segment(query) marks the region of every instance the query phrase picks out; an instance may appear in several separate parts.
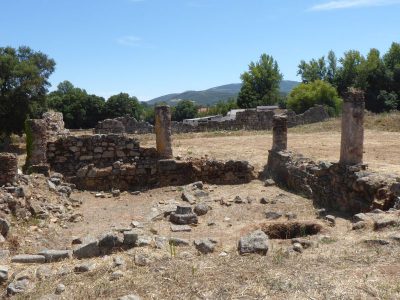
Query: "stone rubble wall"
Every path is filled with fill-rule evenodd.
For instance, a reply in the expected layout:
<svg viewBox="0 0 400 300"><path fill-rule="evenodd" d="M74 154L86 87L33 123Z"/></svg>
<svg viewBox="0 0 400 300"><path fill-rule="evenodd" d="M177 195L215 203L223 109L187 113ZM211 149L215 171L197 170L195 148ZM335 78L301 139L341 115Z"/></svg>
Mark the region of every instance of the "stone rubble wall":
<svg viewBox="0 0 400 300"><path fill-rule="evenodd" d="M399 201L400 191L400 179L390 175L383 175L368 171L366 165L347 166L339 163L319 162L315 162L310 159L288 151L270 151L266 168L266 172L268 176L274 179L277 184L294 192L305 196L314 200L315 204L321 207L352 213L364 212L369 211L375 208L386 210L392 207Z"/></svg>
<svg viewBox="0 0 400 300"><path fill-rule="evenodd" d="M8 183L12 183L15 181L18 174L18 159L17 155L10 153L0 153L0 186L4 185Z"/></svg>
<svg viewBox="0 0 400 300"><path fill-rule="evenodd" d="M211 160L200 160L182 161L171 159L161 159L155 148L142 148L137 140L126 136L113 134L115 135L99 135L75 137L71 136L60 139L54 142L49 142L47 146L47 158L52 170L63 174L80 189L93 190L109 190L114 189L131 190L173 185L183 185L195 181L201 180L208 183L217 184L234 184L245 183L255 179L254 168L245 161L233 161L223 162Z"/></svg>
<svg viewBox="0 0 400 300"><path fill-rule="evenodd" d="M235 120L228 120L220 122L209 122L201 123L196 126L179 122L172 122L172 133L176 134L183 133L197 132L218 131L254 130L272 130L272 121L275 111L265 111L247 110L242 112L238 112ZM117 133L140 134L154 133L154 127L150 124L146 122L139 122L128 116L114 119L107 119L98 123L93 132L100 134ZM290 110L284 111L288 117L288 127L292 127L300 125L324 121L330 117L323 106L316 106L297 116L296 113Z"/></svg>

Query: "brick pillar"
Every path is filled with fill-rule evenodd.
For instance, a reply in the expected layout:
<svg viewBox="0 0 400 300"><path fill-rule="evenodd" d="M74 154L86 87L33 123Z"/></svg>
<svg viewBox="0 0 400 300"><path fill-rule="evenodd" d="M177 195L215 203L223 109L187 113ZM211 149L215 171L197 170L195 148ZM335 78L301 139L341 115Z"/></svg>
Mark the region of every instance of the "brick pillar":
<svg viewBox="0 0 400 300"><path fill-rule="evenodd" d="M156 143L157 151L162 158L168 159L173 158L172 148L171 129L171 111L169 106L163 105L165 106L157 106L155 109L155 123Z"/></svg>
<svg viewBox="0 0 400 300"><path fill-rule="evenodd" d="M13 183L15 180L18 173L18 159L17 155L10 153L0 153L0 186L4 185L8 183Z"/></svg>
<svg viewBox="0 0 400 300"><path fill-rule="evenodd" d="M361 164L363 160L364 125L364 107L365 109L364 94L362 91L351 88L344 94L343 99L341 134L341 142L340 163L347 165L352 165Z"/></svg>
<svg viewBox="0 0 400 300"><path fill-rule="evenodd" d="M26 136L27 156L26 161L25 168L28 168L32 166L47 165L47 155L46 157L48 137L47 126L46 120L38 119L30 119L26 121Z"/></svg>
<svg viewBox="0 0 400 300"><path fill-rule="evenodd" d="M287 149L287 117L282 115L275 115L272 122L273 126L273 140L272 151L282 151Z"/></svg>

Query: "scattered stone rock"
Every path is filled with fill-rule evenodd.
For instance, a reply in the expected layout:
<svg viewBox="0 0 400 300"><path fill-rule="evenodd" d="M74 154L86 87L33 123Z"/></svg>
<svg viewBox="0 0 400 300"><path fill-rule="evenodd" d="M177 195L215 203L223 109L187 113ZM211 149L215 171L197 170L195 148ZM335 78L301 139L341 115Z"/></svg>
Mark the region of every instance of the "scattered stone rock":
<svg viewBox="0 0 400 300"><path fill-rule="evenodd" d="M289 212L285 214L285 217L289 220L293 220L297 218L297 214L296 214L292 212Z"/></svg>
<svg viewBox="0 0 400 300"><path fill-rule="evenodd" d="M144 247L149 246L151 245L153 240L151 236L143 235L139 235L136 241L135 246L138 247Z"/></svg>
<svg viewBox="0 0 400 300"><path fill-rule="evenodd" d="M151 262L147 255L141 254L136 254L134 258L135 264L138 266L146 266L150 264Z"/></svg>
<svg viewBox="0 0 400 300"><path fill-rule="evenodd" d="M243 204L247 202L242 198L243 197L238 196L236 196L233 201L234 203L239 204Z"/></svg>
<svg viewBox="0 0 400 300"><path fill-rule="evenodd" d="M278 212L268 211L264 213L266 214L265 215L268 220L275 220L281 218L283 214L282 212Z"/></svg>
<svg viewBox="0 0 400 300"><path fill-rule="evenodd" d="M126 231L122 234L124 235L123 244L129 246L133 246L135 245L137 240L139 236L140 235L144 233L140 230L138 229L134 229L130 231Z"/></svg>
<svg viewBox="0 0 400 300"><path fill-rule="evenodd" d="M7 281L8 279L8 274L9 270L7 266L0 265L0 284L1 284Z"/></svg>
<svg viewBox="0 0 400 300"><path fill-rule="evenodd" d="M119 270L115 271L111 274L110 279L112 281L118 280L119 279L123 277L124 276L124 272L120 271L122 270Z"/></svg>
<svg viewBox="0 0 400 300"><path fill-rule="evenodd" d="M239 252L241 255L251 253L257 253L262 255L266 255L268 251L269 245L269 241L268 237L264 232L260 230L257 230L253 232L244 237L240 238L239 242L238 247Z"/></svg>
<svg viewBox="0 0 400 300"><path fill-rule="evenodd" d="M98 245L98 241L92 238L87 238L85 242L77 247L73 252L73 256L79 259L95 257L100 255L100 249Z"/></svg>
<svg viewBox="0 0 400 300"><path fill-rule="evenodd" d="M267 187L273 186L275 185L275 181L272 179L267 179L266 181L265 179L264 186Z"/></svg>
<svg viewBox="0 0 400 300"><path fill-rule="evenodd" d="M209 206L205 203L200 203L196 205L195 205L194 209L194 213L199 216L201 216L207 214L208 210L209 210Z"/></svg>
<svg viewBox="0 0 400 300"><path fill-rule="evenodd" d="M170 227L171 231L174 232L191 232L192 228L190 226L186 225L179 225L171 224Z"/></svg>
<svg viewBox="0 0 400 300"><path fill-rule="evenodd" d="M336 222L336 218L335 217L331 215L327 215L326 217L325 215L325 219L331 226L335 226Z"/></svg>
<svg viewBox="0 0 400 300"><path fill-rule="evenodd" d="M119 197L121 193L119 189L115 189L117 190L112 190L112 196L115 197Z"/></svg>
<svg viewBox="0 0 400 300"><path fill-rule="evenodd" d="M43 280L43 279L51 277L53 273L52 270L52 269L45 265L42 265L36 269L36 276L39 280Z"/></svg>
<svg viewBox="0 0 400 300"><path fill-rule="evenodd" d="M400 242L400 234L395 234L390 237L390 238L395 241Z"/></svg>
<svg viewBox="0 0 400 300"><path fill-rule="evenodd" d="M171 213L170 217L170 221L173 223L180 225L196 224L198 223L198 219L197 215L193 213L185 214L179 214L177 208L177 212Z"/></svg>
<svg viewBox="0 0 400 300"><path fill-rule="evenodd" d="M123 240L115 233L111 232L107 233L106 233L101 236L98 241L98 245L100 248L104 248L109 250L115 247L119 247L123 244Z"/></svg>
<svg viewBox="0 0 400 300"><path fill-rule="evenodd" d="M45 257L46 263L55 262L65 259L71 258L72 256L72 251L70 250L44 250L40 252L37 254Z"/></svg>
<svg viewBox="0 0 400 300"><path fill-rule="evenodd" d="M320 208L322 209L317 209L316 212L317 218L321 219L325 218L325 217L327 214L327 210L324 208Z"/></svg>
<svg viewBox="0 0 400 300"><path fill-rule="evenodd" d="M354 223L355 222L363 221L365 222L369 220L370 219L366 214L362 213L359 213L353 216Z"/></svg>
<svg viewBox="0 0 400 300"><path fill-rule="evenodd" d="M188 240L179 238L171 237L169 240L169 244L177 246L187 246L189 245L189 241Z"/></svg>
<svg viewBox="0 0 400 300"><path fill-rule="evenodd" d="M352 226L352 230L358 230L362 229L366 227L366 222L362 221L359 221L355 223Z"/></svg>
<svg viewBox="0 0 400 300"><path fill-rule="evenodd" d="M96 268L96 264L93 262L87 262L80 265L76 266L75 265L74 271L77 273L83 273L91 271L95 269Z"/></svg>
<svg viewBox="0 0 400 300"><path fill-rule="evenodd" d="M6 219L0 218L0 234L5 237L7 237L7 235L9 231L11 226L9 222Z"/></svg>
<svg viewBox="0 0 400 300"><path fill-rule="evenodd" d="M203 254L206 254L214 252L215 247L217 243L218 242L212 239L208 238L207 239L197 240L194 241L194 244L197 250Z"/></svg>
<svg viewBox="0 0 400 300"><path fill-rule="evenodd" d="M7 288L7 295L14 295L18 294L23 293L28 289L30 282L28 279L22 279L10 283Z"/></svg>
<svg viewBox="0 0 400 300"><path fill-rule="evenodd" d="M291 240L293 245L297 243L301 245L304 249L307 249L312 247L316 245L316 243L315 242L308 239L302 238L294 238Z"/></svg>
<svg viewBox="0 0 400 300"><path fill-rule="evenodd" d="M46 260L44 256L42 255L34 255L20 254L22 255L17 255L11 258L11 261L15 263L45 263Z"/></svg>
<svg viewBox="0 0 400 300"><path fill-rule="evenodd" d="M183 191L182 196L182 200L187 202L192 205L196 203L196 197L189 192L187 191Z"/></svg>
<svg viewBox="0 0 400 300"><path fill-rule="evenodd" d="M166 237L156 236L155 239L155 247L158 249L165 249L167 246L168 239Z"/></svg>
<svg viewBox="0 0 400 300"><path fill-rule="evenodd" d="M268 204L269 202L269 201L266 197L262 197L260 200L260 203L263 204Z"/></svg>
<svg viewBox="0 0 400 300"><path fill-rule="evenodd" d="M125 262L123 258L118 256L117 256L113 258L113 267L120 267L125 265Z"/></svg>
<svg viewBox="0 0 400 300"><path fill-rule="evenodd" d="M144 225L140 222L136 221L132 221L131 224L133 228L144 228Z"/></svg>
<svg viewBox="0 0 400 300"><path fill-rule="evenodd" d="M60 284L57 285L55 292L56 295L58 295L62 294L65 290L65 285L60 283Z"/></svg>
<svg viewBox="0 0 400 300"><path fill-rule="evenodd" d="M303 252L303 248L301 244L299 243L294 243L293 246L293 250L299 253L302 253Z"/></svg>

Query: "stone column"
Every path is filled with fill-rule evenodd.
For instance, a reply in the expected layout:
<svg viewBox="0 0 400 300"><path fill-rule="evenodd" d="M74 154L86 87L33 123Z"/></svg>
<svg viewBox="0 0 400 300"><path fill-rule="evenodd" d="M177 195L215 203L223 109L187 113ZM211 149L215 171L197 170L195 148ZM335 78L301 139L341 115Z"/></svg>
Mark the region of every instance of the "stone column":
<svg viewBox="0 0 400 300"><path fill-rule="evenodd" d="M287 149L287 117L283 115L275 115L272 122L273 126L273 140L272 151L282 151Z"/></svg>
<svg viewBox="0 0 400 300"><path fill-rule="evenodd" d="M171 111L169 106L164 105L162 106L156 106L155 111L155 123L156 143L157 151L162 158L168 159L173 158L172 147L172 141L171 136L172 132L171 127Z"/></svg>
<svg viewBox="0 0 400 300"><path fill-rule="evenodd" d="M26 138L27 156L26 160L25 169L35 165L42 165L47 164L47 155L46 157L48 137L47 126L46 120L38 119L30 119L26 121Z"/></svg>
<svg viewBox="0 0 400 300"><path fill-rule="evenodd" d="M364 108L365 110L364 94L362 91L351 88L344 94L343 99L342 119L341 130L341 141L340 164L351 165L361 164L363 161L363 152L364 130Z"/></svg>
<svg viewBox="0 0 400 300"><path fill-rule="evenodd" d="M15 180L18 173L18 160L17 155L10 153L0 153L0 186L4 185L8 183L13 183Z"/></svg>

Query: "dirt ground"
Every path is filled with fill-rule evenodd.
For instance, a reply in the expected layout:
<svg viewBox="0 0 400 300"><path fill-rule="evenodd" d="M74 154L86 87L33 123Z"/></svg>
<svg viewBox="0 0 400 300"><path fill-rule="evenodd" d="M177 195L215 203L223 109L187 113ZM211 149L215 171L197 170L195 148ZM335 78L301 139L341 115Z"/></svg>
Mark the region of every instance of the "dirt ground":
<svg viewBox="0 0 400 300"><path fill-rule="evenodd" d="M151 219L168 205L184 203L181 199L182 187L168 187L145 191L136 196L124 191L119 197L96 198L94 193L76 190L71 197L82 200L82 205L75 211L83 215L83 221L62 227L58 224L49 222L38 230L36 224L23 226L17 229L26 236L18 252L33 253L44 248L70 249L73 237L97 236L103 233L129 227L132 221L141 221L148 232L155 236L178 237L193 241L200 238L212 238L218 241L215 253L201 256L193 245L178 247L174 256L170 247L162 249L138 248L104 257L87 260L96 263L96 270L78 275L71 270L82 262L73 259L48 265L53 274L45 280L39 280L29 292L16 297L16 299L115 299L126 294L137 294L143 299L400 299L400 243L390 237L398 233L398 227L391 227L378 231L368 227L361 230L352 230L352 220L347 216L330 212L336 216L336 226L332 227L326 222L316 218L316 209L310 200L275 187L264 187L263 182L256 180L248 184L229 186L204 185L209 197L204 200L212 209L204 216L199 217L199 224L192 227L192 232L172 233L168 220L161 218ZM243 132L223 133L219 132L177 135L173 138L174 155L185 158L206 156L222 160L247 160L259 171L265 165L272 140L271 132ZM322 231L306 238L314 245L300 253L287 252L292 241L286 239L271 239L267 256L252 255L240 256L236 250L239 238L262 225L288 221L284 216L276 221L265 220L265 211L297 214L296 222L314 222L322 225ZM400 133L394 132L367 130L365 134L365 162L375 171L400 174ZM337 130L309 132L296 129L288 132L289 149L319 160L337 161L339 156L340 134ZM118 280L110 281L111 274L116 270L112 262L117 255L127 261L122 269L124 276ZM9 264L14 272L35 272L39 266L31 265ZM151 262L145 266L135 266L134 257L139 253L149 256ZM155 146L154 135L138 136L143 147ZM253 200L249 203L222 205L221 202L232 200L236 197ZM67 287L61 296L54 296L54 290L60 282ZM366 243L366 240L386 240L388 244L382 245L378 242ZM260 204L261 197L268 199L268 204Z"/></svg>

